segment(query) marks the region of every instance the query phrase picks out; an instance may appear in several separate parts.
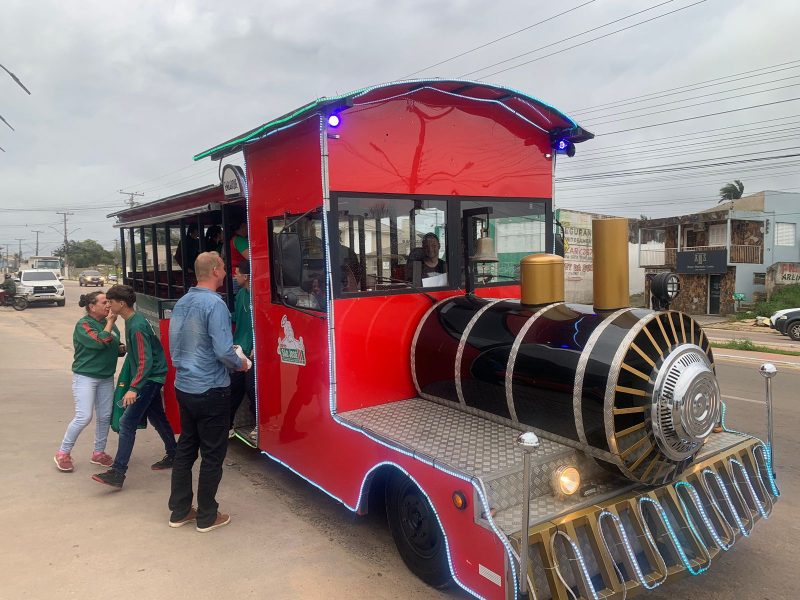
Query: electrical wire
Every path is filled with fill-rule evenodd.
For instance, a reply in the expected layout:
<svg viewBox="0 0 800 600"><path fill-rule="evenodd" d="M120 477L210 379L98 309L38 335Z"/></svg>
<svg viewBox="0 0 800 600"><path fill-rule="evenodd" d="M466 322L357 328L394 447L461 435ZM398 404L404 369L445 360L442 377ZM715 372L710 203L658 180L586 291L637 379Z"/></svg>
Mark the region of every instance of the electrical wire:
<svg viewBox="0 0 800 600"><path fill-rule="evenodd" d="M607 103L579 109L569 109L565 111L572 116L584 113L610 108L614 108L652 99L653 96L659 98L698 90L743 80L750 79L787 70L800 68L800 59L770 66L713 79L641 95L613 101ZM768 69L776 69L770 72L753 74L742 77L738 76ZM720 81L725 79L731 79L728 81Z"/></svg>
<svg viewBox="0 0 800 600"><path fill-rule="evenodd" d="M521 67L585 45L617 34L684 10L706 2L708 0L698 0L698 1L686 6L656 16L620 29L579 43L521 63L506 68L477 78L480 81ZM666 2L640 12L628 17L645 12L652 9L667 3ZM532 51L527 54L529 54L536 51Z"/></svg>
<svg viewBox="0 0 800 600"><path fill-rule="evenodd" d="M739 94L725 98L720 98L692 104L670 108L648 113L633 115L618 119L605 120L601 122L589 121L586 126L592 127L605 125L611 123L623 121L670 112L731 100L753 95L797 87L800 83L796 83L777 87ZM603 115L596 118L605 119L608 117L628 114L657 107L684 101L684 100L670 102L655 106L647 107ZM684 99L687 101L692 99Z"/></svg>
<svg viewBox="0 0 800 600"><path fill-rule="evenodd" d="M562 12L510 33L497 38L473 48L418 70L403 76L399 78L400 80L407 79L428 70L447 63L511 37L520 33L524 32L581 8L596 1L597 0L590 0L575 7Z"/></svg>
<svg viewBox="0 0 800 600"><path fill-rule="evenodd" d="M608 132L596 133L597 136L607 136L660 126L716 116L733 113L756 108L761 108L800 100L800 96L787 99L732 109L701 115L663 122L644 125L626 129Z"/></svg>
<svg viewBox="0 0 800 600"><path fill-rule="evenodd" d="M459 76L459 78L465 78L485 70L487 70L548 48L603 28L608 26L628 19L675 1L676 0L666 0L666 1L611 21L599 26L594 27L581 32L526 52L498 62L470 71Z"/></svg>

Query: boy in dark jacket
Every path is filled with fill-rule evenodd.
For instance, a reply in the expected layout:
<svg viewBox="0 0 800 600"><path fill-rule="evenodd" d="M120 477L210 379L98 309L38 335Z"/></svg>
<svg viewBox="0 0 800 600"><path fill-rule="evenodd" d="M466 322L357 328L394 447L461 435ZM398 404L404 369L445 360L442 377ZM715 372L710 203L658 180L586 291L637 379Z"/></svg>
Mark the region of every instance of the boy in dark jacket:
<svg viewBox="0 0 800 600"><path fill-rule="evenodd" d="M132 287L124 285L114 285L106 293L112 312L125 320L127 355L126 361L130 370L131 378L129 389L123 398L123 405L127 408L120 420L118 449L111 470L93 476L93 480L119 489L123 485L134 444L138 424L145 415L164 441L166 455L150 467L154 470L171 469L177 446L173 432L164 412L161 394L167 371L166 359L160 341L149 322L133 308L136 298Z"/></svg>

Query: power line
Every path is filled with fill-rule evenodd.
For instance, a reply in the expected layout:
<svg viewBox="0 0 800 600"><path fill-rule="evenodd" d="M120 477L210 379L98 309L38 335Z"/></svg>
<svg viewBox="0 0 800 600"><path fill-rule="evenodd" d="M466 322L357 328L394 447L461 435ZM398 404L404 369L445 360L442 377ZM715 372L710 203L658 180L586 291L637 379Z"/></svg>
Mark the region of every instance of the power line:
<svg viewBox="0 0 800 600"><path fill-rule="evenodd" d="M572 116L583 113L592 112L606 108L613 108L648 100L652 95L661 98L715 86L753 78L788 70L800 68L800 59L787 62L722 77L650 93L613 101L607 103L579 109L570 110L566 111ZM742 77L738 76L774 68L776 70L765 73L758 73ZM730 79L730 81L720 81L725 79ZM790 67L784 65L796 65ZM779 69L776 67L785 67Z"/></svg>
<svg viewBox="0 0 800 600"><path fill-rule="evenodd" d="M750 109L759 108L800 100L800 97L796 97L777 101L733 109L712 113L664 122L657 123L609 132L597 133L598 136L606 136L649 128L667 124L671 124L715 116L723 115Z"/></svg>
<svg viewBox="0 0 800 600"><path fill-rule="evenodd" d="M706 2L708 0L700 0L691 4L640 22L620 29L550 53L506 68L477 78L479 81L544 59L567 51L617 34L661 18ZM565 39L538 49L499 63L506 62L537 51L564 41ZM628 16L619 21L653 9L675 0L668 0L668 1L650 8ZM571 39L588 32L584 32L566 39ZM477 71L484 70L491 67L485 67ZM598 29L604 26L593 29Z"/></svg>
<svg viewBox="0 0 800 600"><path fill-rule="evenodd" d="M628 120L670 112L678 110L682 110L699 106L736 99L757 94L771 92L798 86L800 83L796 83L778 87L740 94L725 98L721 98L662 110L653 112L636 115L619 119L613 119L600 122L590 120L587 126L594 127L616 122ZM675 103L682 102L694 99L695 98L687 99L669 102L658 105L614 113L609 114L596 117L598 119L604 119L611 116L623 115Z"/></svg>
<svg viewBox="0 0 800 600"><path fill-rule="evenodd" d="M435 67L442 65L489 46L523 32L555 19L559 17L579 9L594 2L596 0L590 0L575 7L562 12L510 33L497 38L466 51L403 76L398 79L406 79Z"/></svg>
<svg viewBox="0 0 800 600"><path fill-rule="evenodd" d="M789 117L780 117L759 121L752 121L748 123L704 130L700 130L682 134L657 138L650 138L636 142L631 142L598 147L594 146L585 149L581 148L577 157L582 158L588 154L592 154L603 153L609 149L624 148L633 148L639 146L645 146L652 147L671 144L680 143L680 140L688 138L695 139L703 139L714 138L727 135L726 133L716 133L706 136L700 134L726 131L732 129L738 129L752 125L763 123L778 121L784 121L786 125L791 125L800 124L800 121L786 121ZM750 129L743 129L731 133L741 133L747 131L767 130L768 133L773 126L763 126Z"/></svg>
<svg viewBox="0 0 800 600"><path fill-rule="evenodd" d="M460 75L459 78L466 77L495 67L559 44L603 28L618 22L626 20L635 16L675 1L676 0L666 0L666 1L646 9L641 10L614 20L599 26L594 27L584 31L556 41L540 47L512 57Z"/></svg>

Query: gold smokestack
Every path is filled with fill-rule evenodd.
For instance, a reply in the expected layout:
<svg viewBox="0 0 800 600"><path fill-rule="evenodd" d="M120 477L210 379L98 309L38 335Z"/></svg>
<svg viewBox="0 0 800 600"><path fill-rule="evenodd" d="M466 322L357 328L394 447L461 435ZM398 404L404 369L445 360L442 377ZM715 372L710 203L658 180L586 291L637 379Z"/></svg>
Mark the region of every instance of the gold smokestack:
<svg viewBox="0 0 800 600"><path fill-rule="evenodd" d="M605 219L593 220L592 224L593 272L593 289L594 307L598 310L612 310L629 307L629 273L628 250L628 220L624 218Z"/></svg>
<svg viewBox="0 0 800 600"><path fill-rule="evenodd" d="M564 301L564 261L563 257L551 254L537 254L524 257L520 263L521 293L521 302L525 305L541 305Z"/></svg>

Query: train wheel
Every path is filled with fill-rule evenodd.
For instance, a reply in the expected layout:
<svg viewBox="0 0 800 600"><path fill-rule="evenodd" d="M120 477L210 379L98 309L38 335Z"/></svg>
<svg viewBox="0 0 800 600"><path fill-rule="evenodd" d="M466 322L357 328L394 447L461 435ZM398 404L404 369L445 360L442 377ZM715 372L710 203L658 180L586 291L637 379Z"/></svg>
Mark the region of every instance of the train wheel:
<svg viewBox="0 0 800 600"><path fill-rule="evenodd" d="M25 310L28 306L28 300L24 297L16 297L13 302L13 308L18 311Z"/></svg>
<svg viewBox="0 0 800 600"><path fill-rule="evenodd" d="M386 486L386 503L387 517L392 535L401 557L409 569L418 577L431 586L439 588L447 586L451 581L450 571L448 566L445 539L434 510L421 490L407 476L397 473L391 476Z"/></svg>

